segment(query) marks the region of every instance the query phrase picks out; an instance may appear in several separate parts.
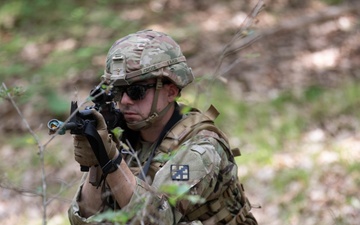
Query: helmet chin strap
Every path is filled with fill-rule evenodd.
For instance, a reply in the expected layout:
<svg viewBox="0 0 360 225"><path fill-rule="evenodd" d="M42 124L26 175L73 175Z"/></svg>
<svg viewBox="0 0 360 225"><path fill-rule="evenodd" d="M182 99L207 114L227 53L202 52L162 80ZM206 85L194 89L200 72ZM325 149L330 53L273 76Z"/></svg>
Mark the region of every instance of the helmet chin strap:
<svg viewBox="0 0 360 225"><path fill-rule="evenodd" d="M152 104L151 110L149 114L148 118L145 119L141 121L135 122L130 122L132 123L127 122L127 126L132 130L138 131L138 130L146 128L150 126L156 121L160 118L161 118L167 113L170 108L174 103L174 102L168 104L164 109L159 112L157 112L157 106L158 98L160 90L161 89L163 88L163 83L161 78L157 78L156 87L156 88Z"/></svg>

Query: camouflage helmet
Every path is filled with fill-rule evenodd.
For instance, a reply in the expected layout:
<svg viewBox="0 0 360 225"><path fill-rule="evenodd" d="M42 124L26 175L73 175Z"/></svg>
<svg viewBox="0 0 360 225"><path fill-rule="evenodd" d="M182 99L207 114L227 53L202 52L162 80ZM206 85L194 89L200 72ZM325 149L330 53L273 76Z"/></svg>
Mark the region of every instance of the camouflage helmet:
<svg viewBox="0 0 360 225"><path fill-rule="evenodd" d="M167 78L181 89L193 81L194 77L191 68L188 67L186 63L186 59L182 53L179 45L169 36L167 34L151 30L144 30L124 37L115 42L110 49L107 55L105 73L103 77L107 82L111 83L115 86L129 85L135 82L162 77Z"/></svg>

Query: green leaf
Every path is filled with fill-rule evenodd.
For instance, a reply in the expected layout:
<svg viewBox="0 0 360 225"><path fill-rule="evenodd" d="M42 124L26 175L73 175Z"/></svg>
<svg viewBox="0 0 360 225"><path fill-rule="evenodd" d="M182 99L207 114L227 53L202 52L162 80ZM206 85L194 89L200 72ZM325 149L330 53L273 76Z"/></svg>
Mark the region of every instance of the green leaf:
<svg viewBox="0 0 360 225"><path fill-rule="evenodd" d="M187 200L194 204L199 204L200 202L200 204L205 202L205 199L202 197L198 195L187 195L185 196Z"/></svg>
<svg viewBox="0 0 360 225"><path fill-rule="evenodd" d="M123 131L124 130L119 127L117 127L111 130L111 131L115 136L118 140L119 139Z"/></svg>
<svg viewBox="0 0 360 225"><path fill-rule="evenodd" d="M190 186L186 184L180 184L182 185L174 184L170 184L166 185L162 185L160 188L160 191L163 192L167 193L167 194L176 196L180 196L186 193L190 188Z"/></svg>
<svg viewBox="0 0 360 225"><path fill-rule="evenodd" d="M116 222L121 224L125 224L129 219L130 218L130 214L128 212L122 211L110 211L110 210L103 213L96 215L90 219L91 222L95 222L99 223L105 221Z"/></svg>
<svg viewBox="0 0 360 225"><path fill-rule="evenodd" d="M192 107L188 106L186 106L181 109L181 114L186 114L191 111Z"/></svg>

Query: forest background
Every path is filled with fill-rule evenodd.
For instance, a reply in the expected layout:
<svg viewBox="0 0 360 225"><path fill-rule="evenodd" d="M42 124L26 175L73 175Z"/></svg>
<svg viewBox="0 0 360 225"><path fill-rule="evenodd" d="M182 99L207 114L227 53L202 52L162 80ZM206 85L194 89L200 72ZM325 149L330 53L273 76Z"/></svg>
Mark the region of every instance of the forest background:
<svg viewBox="0 0 360 225"><path fill-rule="evenodd" d="M266 6L256 18L253 25L243 32L245 38L236 39L230 49L235 50L226 56L219 70L216 69L224 48L241 28L246 17L257 4L256 0L229 0L225 1L205 0L96 0L92 1L78 0L49 1L45 0L2 0L0 6L0 132L0 224L42 224L61 225L69 224L66 211L76 190L81 173L72 155L72 137L68 134L50 139L47 129L47 122L53 118L64 120L69 116L70 100L85 100L91 89L99 83L107 51L115 40L137 30L154 29L168 33L180 44L185 55L196 76L196 82L184 91L181 100L203 110L213 103L221 113L217 123L229 136L232 145L240 147L242 154L237 160L239 167L239 176L252 203L261 205L262 209L252 209L260 224L282 225L287 224L318 225L327 224L354 225L360 222L360 109L360 1L330 0L265 0ZM22 115L18 114L16 106Z"/></svg>

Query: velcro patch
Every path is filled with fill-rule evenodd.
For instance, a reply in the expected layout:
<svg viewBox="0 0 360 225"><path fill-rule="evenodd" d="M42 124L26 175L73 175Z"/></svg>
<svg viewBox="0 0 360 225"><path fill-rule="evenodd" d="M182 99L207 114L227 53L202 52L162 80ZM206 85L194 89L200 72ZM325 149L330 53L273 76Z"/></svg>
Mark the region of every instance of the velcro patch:
<svg viewBox="0 0 360 225"><path fill-rule="evenodd" d="M172 180L182 181L186 181L189 180L189 165L171 165L171 176Z"/></svg>
<svg viewBox="0 0 360 225"><path fill-rule="evenodd" d="M197 145L193 145L192 147L191 145L191 150L192 150L202 155L203 153L204 155L205 151L204 147Z"/></svg>

